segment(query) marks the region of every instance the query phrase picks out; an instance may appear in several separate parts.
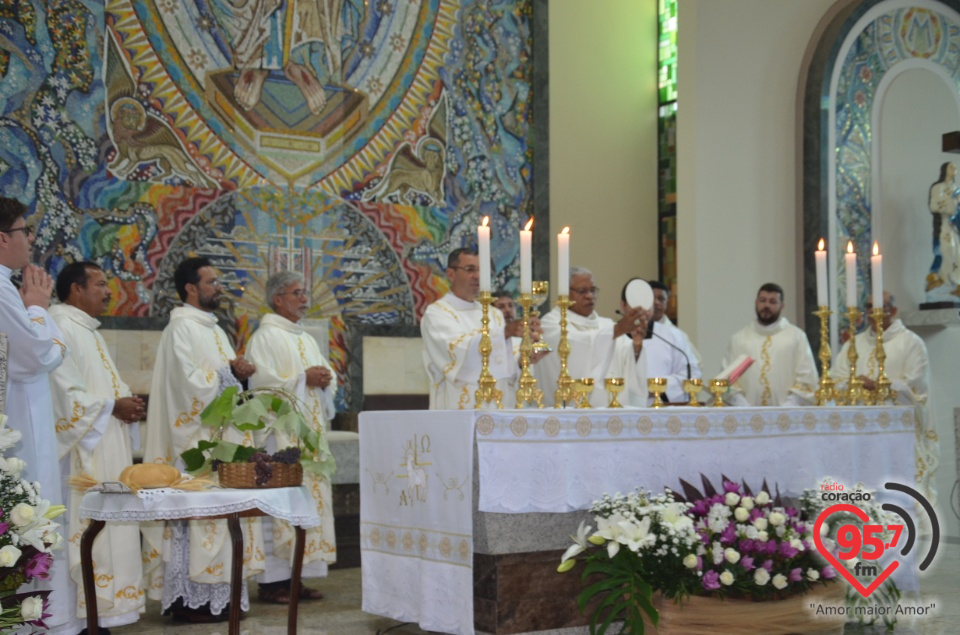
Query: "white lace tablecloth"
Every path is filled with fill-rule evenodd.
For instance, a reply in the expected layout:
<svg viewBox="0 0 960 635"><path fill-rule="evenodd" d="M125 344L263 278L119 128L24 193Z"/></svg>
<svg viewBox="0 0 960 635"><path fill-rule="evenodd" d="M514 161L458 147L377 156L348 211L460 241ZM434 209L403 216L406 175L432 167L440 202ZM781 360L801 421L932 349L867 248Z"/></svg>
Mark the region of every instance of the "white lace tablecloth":
<svg viewBox="0 0 960 635"><path fill-rule="evenodd" d="M193 492L169 489L142 490L137 494L119 494L90 491L83 496L79 513L81 518L108 521L136 521L173 520L189 518L211 517L257 509L273 517L286 520L294 525L306 528L320 525L320 517L307 489L302 487L251 489L215 489Z"/></svg>

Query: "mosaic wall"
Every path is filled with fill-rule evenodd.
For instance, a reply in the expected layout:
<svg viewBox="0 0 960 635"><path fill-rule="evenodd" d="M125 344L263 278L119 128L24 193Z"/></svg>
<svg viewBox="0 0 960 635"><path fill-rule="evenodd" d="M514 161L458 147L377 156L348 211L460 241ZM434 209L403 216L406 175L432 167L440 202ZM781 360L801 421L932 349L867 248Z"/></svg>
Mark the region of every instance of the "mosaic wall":
<svg viewBox="0 0 960 635"><path fill-rule="evenodd" d="M0 15L0 191L28 202L37 230L35 258L55 274L68 262L91 258L112 274L112 316L166 316L175 303L170 275L184 255L208 255L224 273L231 301L223 309L241 345L262 312L264 280L274 271L287 268L304 272L314 291L310 317L331 320L331 355L343 378L347 346L343 335L348 324L415 324L427 305L445 292L444 261L449 250L473 242L480 216L491 216L496 283L515 286L519 229L532 213L531 85L532 67L531 0L295 0L297 5L271 0L114 0L106 5L76 0L1 0Z"/></svg>

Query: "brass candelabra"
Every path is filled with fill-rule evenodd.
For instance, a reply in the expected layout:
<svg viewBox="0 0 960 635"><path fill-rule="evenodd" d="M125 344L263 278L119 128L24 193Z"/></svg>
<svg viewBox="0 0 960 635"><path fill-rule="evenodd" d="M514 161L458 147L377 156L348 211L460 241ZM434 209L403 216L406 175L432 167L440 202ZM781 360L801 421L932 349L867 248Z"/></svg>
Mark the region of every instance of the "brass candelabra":
<svg viewBox="0 0 960 635"><path fill-rule="evenodd" d="M574 381L569 374L567 367L570 348L567 332L567 309L573 304L570 300L568 295L560 295L557 300L557 305L560 310L560 336L557 353L560 359L560 370L555 397L555 407L566 407L566 403L574 401L576 394L574 387Z"/></svg>
<svg viewBox="0 0 960 635"><path fill-rule="evenodd" d="M831 352L829 338L829 318L832 313L827 306L820 306L814 313L820 320L820 348L818 357L821 363L821 373L819 387L816 393L816 405L821 406L832 401L836 401L838 397L834 382L829 373L831 360Z"/></svg>
<svg viewBox="0 0 960 635"><path fill-rule="evenodd" d="M496 380L489 371L489 360L492 349L489 326L489 309L494 300L490 291L481 291L477 300L482 304L481 335L479 350L481 355L482 367L477 389L475 393L476 403L474 408L479 409L492 402L496 403L497 409L502 408L502 391L496 388Z"/></svg>
<svg viewBox="0 0 960 635"><path fill-rule="evenodd" d="M530 372L531 357L534 351L534 345L531 334L530 325L531 307L534 301L532 294L522 293L518 301L523 310L523 332L520 349L520 362L521 374L516 395L517 407L522 408L526 404L535 405L539 408L543 408L543 392L538 387L536 378Z"/></svg>
<svg viewBox="0 0 960 635"><path fill-rule="evenodd" d="M885 372L885 362L886 356L883 341L883 335L884 329L883 324L885 310L881 307L875 307L872 312L876 336L875 355L878 365L878 376L876 380L876 387L870 396L870 403L878 405L882 404L889 400L896 400L897 392L891 388L891 382Z"/></svg>
<svg viewBox="0 0 960 635"><path fill-rule="evenodd" d="M843 405L851 406L864 403L864 398L863 381L856 375L858 356L856 349L855 325L856 325L861 313L856 307L848 307L847 316L851 331L851 336L849 340L848 355L849 370L846 390L844 392L837 394L837 402Z"/></svg>

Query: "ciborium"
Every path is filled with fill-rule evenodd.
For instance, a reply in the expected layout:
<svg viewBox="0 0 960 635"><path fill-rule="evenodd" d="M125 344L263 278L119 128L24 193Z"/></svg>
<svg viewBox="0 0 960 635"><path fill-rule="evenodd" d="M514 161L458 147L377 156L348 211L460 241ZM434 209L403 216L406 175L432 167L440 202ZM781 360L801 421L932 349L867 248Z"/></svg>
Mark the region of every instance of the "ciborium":
<svg viewBox="0 0 960 635"><path fill-rule="evenodd" d="M594 388L594 378L581 378L574 381L573 387L579 401L578 408L591 408L590 397Z"/></svg>
<svg viewBox="0 0 960 635"><path fill-rule="evenodd" d="M531 317L539 317L540 314L538 308L548 299L549 293L549 281L532 281L531 293L532 305L530 311ZM533 353L551 352L552 348L542 338L538 341L533 343Z"/></svg>
<svg viewBox="0 0 960 635"><path fill-rule="evenodd" d="M618 400L618 394L624 390L625 386L624 378L615 377L605 379L605 388L609 397L608 408L622 408L622 406Z"/></svg>
<svg viewBox="0 0 960 635"><path fill-rule="evenodd" d="M692 378L684 380L683 386L684 392L688 393L689 399L688 405L691 406L698 407L702 406L697 397L703 388L703 381L699 378Z"/></svg>
<svg viewBox="0 0 960 635"><path fill-rule="evenodd" d="M655 378L649 378L647 381L649 392L653 394L654 398L652 406L655 408L659 408L664 405L661 396L666 390L667 382L666 378L659 377Z"/></svg>
<svg viewBox="0 0 960 635"><path fill-rule="evenodd" d="M709 385L709 390L714 396L713 407L723 407L724 405L722 398L729 388L729 381L726 379L711 379Z"/></svg>

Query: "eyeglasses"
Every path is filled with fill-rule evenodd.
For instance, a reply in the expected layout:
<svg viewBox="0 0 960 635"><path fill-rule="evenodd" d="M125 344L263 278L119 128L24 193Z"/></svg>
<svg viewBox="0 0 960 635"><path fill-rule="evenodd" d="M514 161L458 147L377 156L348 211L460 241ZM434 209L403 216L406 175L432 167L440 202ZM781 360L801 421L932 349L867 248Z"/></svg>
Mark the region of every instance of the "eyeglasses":
<svg viewBox="0 0 960 635"><path fill-rule="evenodd" d="M28 225L24 225L26 226L6 230L2 230L3 233L10 234L17 232L23 232L25 236L29 236L34 234L34 228Z"/></svg>
<svg viewBox="0 0 960 635"><path fill-rule="evenodd" d="M453 266L448 268L455 270L461 270L470 275L475 274L479 272L479 268L477 266L470 265L466 266Z"/></svg>
<svg viewBox="0 0 960 635"><path fill-rule="evenodd" d="M308 296L307 292L302 289L298 289L291 292L285 292L278 295L292 295L297 298L303 298Z"/></svg>
<svg viewBox="0 0 960 635"><path fill-rule="evenodd" d="M570 288L570 291L575 293L579 295L584 295L591 294L597 296L600 291L600 287L592 286L594 287L582 288Z"/></svg>

